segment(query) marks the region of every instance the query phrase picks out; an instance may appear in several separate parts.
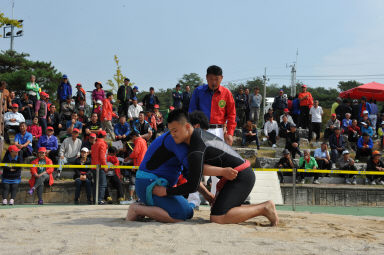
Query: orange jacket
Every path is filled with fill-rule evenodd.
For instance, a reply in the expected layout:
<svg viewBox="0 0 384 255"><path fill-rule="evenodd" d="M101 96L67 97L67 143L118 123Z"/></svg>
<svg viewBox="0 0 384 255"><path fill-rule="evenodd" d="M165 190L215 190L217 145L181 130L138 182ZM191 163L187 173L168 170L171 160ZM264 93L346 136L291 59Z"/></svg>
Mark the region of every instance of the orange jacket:
<svg viewBox="0 0 384 255"><path fill-rule="evenodd" d="M112 156L108 155L107 158L107 162L109 162L116 166L119 166L119 161L116 156ZM116 175L121 179L122 175L121 177L121 172L119 168L115 168L114 170Z"/></svg>
<svg viewBox="0 0 384 255"><path fill-rule="evenodd" d="M37 167L33 167L31 168L30 169L31 174L31 178L29 181L29 182L31 189L34 185L36 180L35 175L36 173L37 175ZM45 169L46 173L49 175L49 183L50 187L54 182L54 179L52 175L52 173L54 170L54 169L50 167ZM45 157L46 165L52 165L52 160L47 157ZM39 158L37 158L30 163L32 164L39 164Z"/></svg>
<svg viewBox="0 0 384 255"><path fill-rule="evenodd" d="M107 151L108 146L104 139L100 138L98 138L95 143L95 144L92 145L91 150L91 164L94 165L107 165L106 161Z"/></svg>
<svg viewBox="0 0 384 255"><path fill-rule="evenodd" d="M308 106L309 108L312 107L313 103L313 99L311 93L309 92L301 92L298 97L300 101L300 106ZM306 99L302 99L306 96L308 97Z"/></svg>
<svg viewBox="0 0 384 255"><path fill-rule="evenodd" d="M136 166L140 166L141 163L144 157L147 150L147 144L146 140L141 137L137 137L134 141L134 148L132 152L129 156L129 157L133 159L133 165Z"/></svg>
<svg viewBox="0 0 384 255"><path fill-rule="evenodd" d="M113 116L114 117L116 118L118 117L113 111L112 105L110 100L108 99L104 99L103 102L102 110L100 120L103 121L111 121Z"/></svg>

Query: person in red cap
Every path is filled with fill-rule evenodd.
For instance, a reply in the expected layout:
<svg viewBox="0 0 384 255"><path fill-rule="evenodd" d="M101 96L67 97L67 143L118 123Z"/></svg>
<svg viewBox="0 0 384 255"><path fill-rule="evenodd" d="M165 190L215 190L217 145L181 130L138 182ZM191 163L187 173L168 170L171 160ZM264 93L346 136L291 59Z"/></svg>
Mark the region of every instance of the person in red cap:
<svg viewBox="0 0 384 255"><path fill-rule="evenodd" d="M19 104L12 104L12 111L10 112L6 112L4 115L4 138L7 143L10 144L10 142L8 132L9 130L13 130L17 133L19 132L19 128L20 124L21 123L25 122L24 116L20 113L18 111Z"/></svg>
<svg viewBox="0 0 384 255"><path fill-rule="evenodd" d="M58 142L57 138L54 134L54 129L52 126L48 126L47 129L46 135L42 135L39 139L37 143L37 148L45 147L47 151L47 156L54 162L56 162L56 157L58 153Z"/></svg>
<svg viewBox="0 0 384 255"><path fill-rule="evenodd" d="M18 190L18 186L21 181L21 172L22 168L18 167L8 167L4 166L2 175L3 193L3 199L2 204L7 206L9 193L11 193L11 198L9 201L9 205L14 205L14 200L16 196ZM20 149L14 145L10 145L8 149L3 158L2 163L6 163L21 164L23 163L23 159L19 153Z"/></svg>
<svg viewBox="0 0 384 255"><path fill-rule="evenodd" d="M88 138L87 140L83 140L82 146L80 147L84 148L84 147L88 149L89 150L88 155L89 158L91 158L91 151L92 153L91 148L94 143L95 145L97 135L95 133L91 133Z"/></svg>
<svg viewBox="0 0 384 255"><path fill-rule="evenodd" d="M48 106L46 102L47 95L45 92L41 92L40 95L40 101L39 99L36 103L35 110L35 117L38 117L40 126L41 126L42 130L42 134L46 134L47 120Z"/></svg>
<svg viewBox="0 0 384 255"><path fill-rule="evenodd" d="M42 196L45 182L48 181L48 182L51 187L54 182L54 179L52 175L54 169L51 167L34 167L30 168L31 178L29 182L31 188L28 192L28 194L33 195L33 194L35 190L37 191L38 199L38 203L39 205L43 205L43 201ZM38 151L38 157L30 163L32 164L45 165L52 165L52 161L46 155L46 149L45 147L41 147Z"/></svg>
<svg viewBox="0 0 384 255"><path fill-rule="evenodd" d="M76 107L77 109L79 104L81 99L86 100L86 91L82 88L82 84L80 83L79 82L76 86L77 91L76 92L75 96L74 97Z"/></svg>
<svg viewBox="0 0 384 255"><path fill-rule="evenodd" d="M281 124L282 121L284 116L286 116L289 123L294 123L292 116L291 117L290 112L288 108L286 108L283 110L283 114L279 116L279 120Z"/></svg>
<svg viewBox="0 0 384 255"><path fill-rule="evenodd" d="M324 133L324 139L328 139L330 135L334 133L334 128L336 127L340 128L341 124L339 120L337 120L336 115L337 114L332 114L331 117L326 124L326 127Z"/></svg>
<svg viewBox="0 0 384 255"><path fill-rule="evenodd" d="M60 147L59 152L59 157L60 157L59 161L59 165L63 165L68 164L66 163L73 164L76 160L76 159L80 154L80 153L82 142L78 137L80 132L78 128L74 128L72 132L71 137L67 137L63 142ZM60 177L62 169L61 166L58 170L58 177Z"/></svg>
<svg viewBox="0 0 384 255"><path fill-rule="evenodd" d="M298 97L300 101L300 126L304 129L305 129L309 128L309 124L310 120L309 115L309 111L313 104L313 99L311 93L307 91L307 87L306 85L302 85L302 92L298 94L300 95Z"/></svg>
<svg viewBox="0 0 384 255"><path fill-rule="evenodd" d="M154 107L154 114L156 122L156 124L158 132L160 132L164 131L164 123L163 123L164 121L162 113L159 110L159 106L157 103Z"/></svg>
<svg viewBox="0 0 384 255"><path fill-rule="evenodd" d="M106 159L108 146L104 139L105 139L106 135L106 131L102 130L98 132L96 143L92 145L91 150L91 164L94 165L107 165L107 161ZM108 168L103 168L100 170L99 181L98 204L104 204L104 203L103 199L105 194L105 190L107 185L106 176L107 171L108 173Z"/></svg>

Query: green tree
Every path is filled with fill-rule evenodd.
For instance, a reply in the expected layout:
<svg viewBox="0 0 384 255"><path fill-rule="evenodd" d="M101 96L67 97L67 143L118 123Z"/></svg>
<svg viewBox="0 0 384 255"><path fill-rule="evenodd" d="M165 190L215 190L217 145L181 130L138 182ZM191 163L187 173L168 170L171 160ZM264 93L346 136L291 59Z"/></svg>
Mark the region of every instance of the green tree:
<svg viewBox="0 0 384 255"><path fill-rule="evenodd" d="M116 65L116 72L113 76L113 80L109 79L107 82L107 86L108 84L111 88L110 90L114 95L115 98L119 86L123 84L124 84L124 80L126 77L122 74L121 67L119 64L119 59L117 55L114 55L114 61Z"/></svg>
<svg viewBox="0 0 384 255"><path fill-rule="evenodd" d="M196 73L190 73L188 74L184 74L182 78L181 79L180 78L178 82L181 86L183 91L185 89L186 85L189 85L191 88L192 89L203 84L203 79Z"/></svg>
<svg viewBox="0 0 384 255"><path fill-rule="evenodd" d="M8 90L15 91L19 94L25 90L26 83L30 80L30 75L35 75L37 83L41 86L42 90L50 94L51 98L56 98L57 88L61 80L62 74L55 69L51 62L33 61L29 60L28 58L30 55L26 53L18 53L14 51L4 51L0 53L0 80L5 80L8 84Z"/></svg>
<svg viewBox="0 0 384 255"><path fill-rule="evenodd" d="M340 91L346 91L353 88L357 87L361 85L363 85L363 83L358 82L355 80L351 80L346 82L342 81L339 81L338 86L337 86Z"/></svg>

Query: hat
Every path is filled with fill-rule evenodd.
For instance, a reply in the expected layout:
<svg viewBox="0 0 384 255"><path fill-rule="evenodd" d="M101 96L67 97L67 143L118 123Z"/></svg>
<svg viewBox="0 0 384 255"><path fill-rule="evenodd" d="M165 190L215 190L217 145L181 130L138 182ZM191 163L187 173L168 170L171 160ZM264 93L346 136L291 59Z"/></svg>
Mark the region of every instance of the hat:
<svg viewBox="0 0 384 255"><path fill-rule="evenodd" d="M376 156L377 155L381 156L381 154L378 150L374 150L376 151L373 151L372 156Z"/></svg>
<svg viewBox="0 0 384 255"><path fill-rule="evenodd" d="M16 145L12 145L8 147L8 151L10 152L15 151L15 152L19 152L20 150Z"/></svg>
<svg viewBox="0 0 384 255"><path fill-rule="evenodd" d="M284 90L282 89L280 89L279 92L284 92Z"/></svg>
<svg viewBox="0 0 384 255"><path fill-rule="evenodd" d="M104 130L100 130L98 133L98 135L106 136L106 132Z"/></svg>
<svg viewBox="0 0 384 255"><path fill-rule="evenodd" d="M125 78L124 81L128 81L129 83L130 79L129 78Z"/></svg>
<svg viewBox="0 0 384 255"><path fill-rule="evenodd" d="M101 87L102 89L103 87L101 82L95 82L94 86L95 84L95 88L97 84L98 86L98 83Z"/></svg>
<svg viewBox="0 0 384 255"><path fill-rule="evenodd" d="M46 152L46 147L40 147L38 150L38 152Z"/></svg>
<svg viewBox="0 0 384 255"><path fill-rule="evenodd" d="M303 84L301 87L304 88L308 87L307 86Z"/></svg>
<svg viewBox="0 0 384 255"><path fill-rule="evenodd" d="M172 106L169 107L170 110L174 110L175 108Z"/></svg>
<svg viewBox="0 0 384 255"><path fill-rule="evenodd" d="M369 113L366 109L365 111L364 109L363 114L369 114Z"/></svg>
<svg viewBox="0 0 384 255"><path fill-rule="evenodd" d="M285 107L284 112L289 112L289 110L290 109L286 108Z"/></svg>
<svg viewBox="0 0 384 255"><path fill-rule="evenodd" d="M347 150L344 150L342 153L342 155L349 154L351 153Z"/></svg>
<svg viewBox="0 0 384 255"><path fill-rule="evenodd" d="M94 133L92 133L88 136L91 137L96 138L96 134Z"/></svg>
<svg viewBox="0 0 384 255"><path fill-rule="evenodd" d="M82 151L89 152L89 149L85 147L84 147L80 150Z"/></svg>
<svg viewBox="0 0 384 255"><path fill-rule="evenodd" d="M155 109L159 109L159 105L157 104L155 104L154 107Z"/></svg>
<svg viewBox="0 0 384 255"><path fill-rule="evenodd" d="M14 103L12 104L12 108L18 108L20 106L18 104Z"/></svg>
<svg viewBox="0 0 384 255"><path fill-rule="evenodd" d="M139 90L138 86L134 86L133 89L136 89L138 92Z"/></svg>
<svg viewBox="0 0 384 255"><path fill-rule="evenodd" d="M367 123L363 122L360 123L363 125L367 125Z"/></svg>
<svg viewBox="0 0 384 255"><path fill-rule="evenodd" d="M75 132L80 133L79 129L77 128L73 128L72 132Z"/></svg>
<svg viewBox="0 0 384 255"><path fill-rule="evenodd" d="M133 97L132 100L137 101L137 97Z"/></svg>
<svg viewBox="0 0 384 255"><path fill-rule="evenodd" d="M48 125L47 130L53 130L55 129L51 126L49 126Z"/></svg>
<svg viewBox="0 0 384 255"><path fill-rule="evenodd" d="M82 87L82 85L83 84L79 83L75 86L78 87Z"/></svg>
<svg viewBox="0 0 384 255"><path fill-rule="evenodd" d="M334 113L330 115L333 117L336 117L336 114Z"/></svg>
<svg viewBox="0 0 384 255"><path fill-rule="evenodd" d="M288 149L284 149L283 152L284 155L290 154L289 150Z"/></svg>
<svg viewBox="0 0 384 255"><path fill-rule="evenodd" d="M47 96L47 94L46 93L42 91L41 93L40 91L40 96Z"/></svg>
<svg viewBox="0 0 384 255"><path fill-rule="evenodd" d="M65 73L62 77L64 79L68 79L68 77Z"/></svg>
<svg viewBox="0 0 384 255"><path fill-rule="evenodd" d="M101 100L97 100L96 103L97 104L103 105L102 101Z"/></svg>

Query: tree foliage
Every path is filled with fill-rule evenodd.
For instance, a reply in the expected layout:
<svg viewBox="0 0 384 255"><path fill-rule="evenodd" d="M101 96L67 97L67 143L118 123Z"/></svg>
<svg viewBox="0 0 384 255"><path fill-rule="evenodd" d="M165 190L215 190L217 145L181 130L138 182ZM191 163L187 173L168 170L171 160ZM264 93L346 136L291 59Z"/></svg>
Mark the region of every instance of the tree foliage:
<svg viewBox="0 0 384 255"><path fill-rule="evenodd" d="M358 82L355 80L351 80L346 82L344 81L339 81L338 86L337 86L340 91L346 91L353 88L363 85L363 83Z"/></svg>
<svg viewBox="0 0 384 255"><path fill-rule="evenodd" d="M124 80L126 77L122 74L121 67L119 64L119 59L117 55L114 55L114 61L116 65L116 72L113 76L113 80L109 79L107 82L107 86L108 84L111 89L109 90L116 96L117 91L119 86L124 84Z"/></svg>
<svg viewBox="0 0 384 255"><path fill-rule="evenodd" d="M18 53L14 51L3 51L0 55L0 80L5 80L8 84L8 90L16 91L18 95L25 90L26 83L30 80L31 75L36 75L36 82L41 86L42 90L46 92L51 95L51 98L56 98L57 87L60 83L62 74L55 69L51 62L35 61L29 60L28 58L30 55L26 53Z"/></svg>
<svg viewBox="0 0 384 255"><path fill-rule="evenodd" d="M184 74L183 76L178 82L181 86L183 91L188 84L191 88L192 89L199 86L203 84L203 79L196 73L190 73L188 74Z"/></svg>
<svg viewBox="0 0 384 255"><path fill-rule="evenodd" d="M9 24L19 28L23 27L22 26L22 25L18 20L7 18L9 17L5 17L4 13L1 13L0 11L0 28L4 26L4 25L8 25ZM0 35L1 38L3 36L1 35Z"/></svg>

